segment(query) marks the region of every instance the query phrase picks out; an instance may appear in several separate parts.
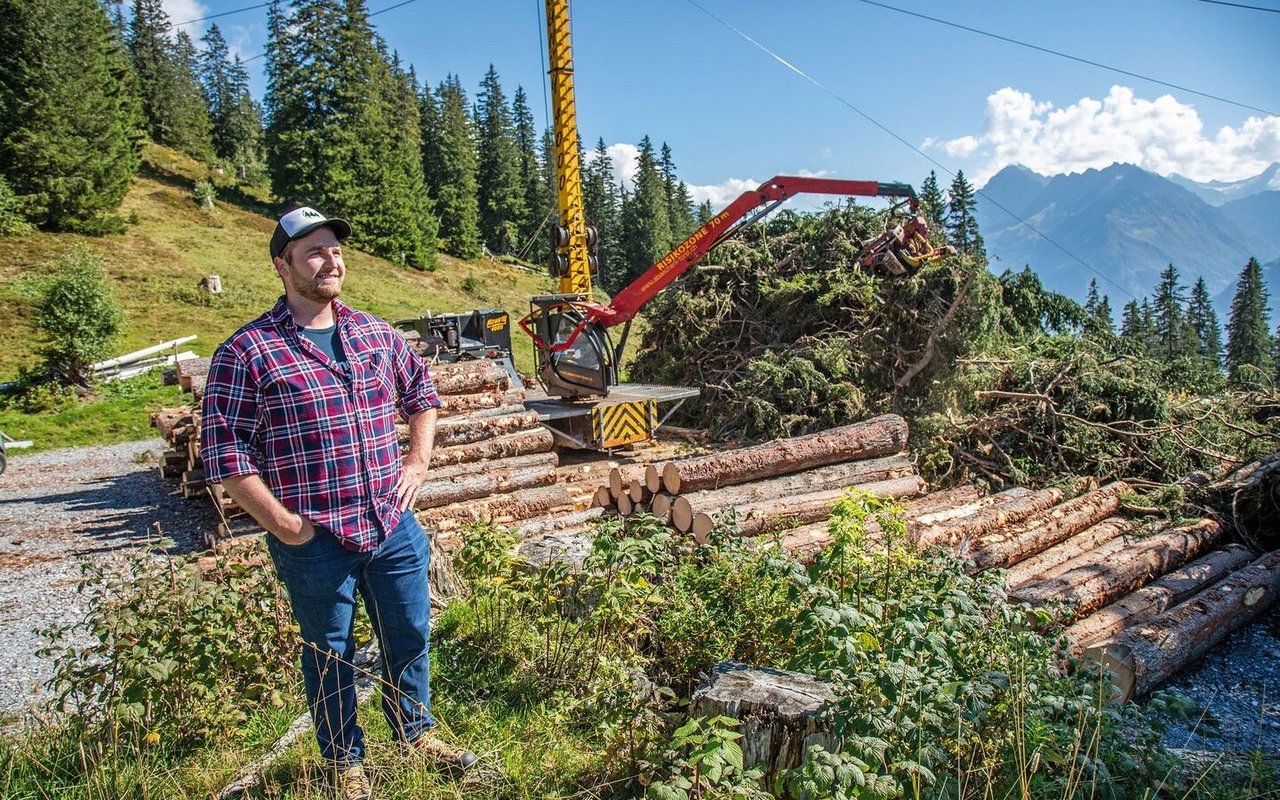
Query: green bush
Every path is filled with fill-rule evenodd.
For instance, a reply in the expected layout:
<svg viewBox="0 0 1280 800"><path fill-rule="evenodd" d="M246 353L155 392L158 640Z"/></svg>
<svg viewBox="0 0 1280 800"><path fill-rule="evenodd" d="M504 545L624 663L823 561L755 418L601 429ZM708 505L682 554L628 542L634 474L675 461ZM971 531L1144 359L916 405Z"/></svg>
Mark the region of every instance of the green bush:
<svg viewBox="0 0 1280 800"><path fill-rule="evenodd" d="M200 207L206 209L212 209L217 196L217 190L213 183L208 180L201 180L195 181L193 193L193 198Z"/></svg>
<svg viewBox="0 0 1280 800"><path fill-rule="evenodd" d="M124 315L120 303L109 287L99 258L86 248L79 247L61 256L54 266L55 274L46 287L37 305L35 325L47 340L42 352L45 367L51 377L65 384L88 385L91 378L90 364L108 354L123 325Z"/></svg>
<svg viewBox="0 0 1280 800"><path fill-rule="evenodd" d="M18 198L4 178L0 175L0 236L15 236L24 235L34 232L34 226L27 221L22 213L21 204Z"/></svg>
<svg viewBox="0 0 1280 800"><path fill-rule="evenodd" d="M116 745L186 747L225 735L244 722L254 709L284 704L284 695L296 682L297 635L283 590L269 567L262 543L236 561L223 560L208 574L202 575L193 562L183 559L169 560L142 553L119 573L100 566L87 567L78 589L87 598L88 618L45 631L51 645L41 654L53 658L56 670L49 684L58 696L58 707L91 738L109 737ZM86 633L91 641L86 647L76 644Z"/></svg>

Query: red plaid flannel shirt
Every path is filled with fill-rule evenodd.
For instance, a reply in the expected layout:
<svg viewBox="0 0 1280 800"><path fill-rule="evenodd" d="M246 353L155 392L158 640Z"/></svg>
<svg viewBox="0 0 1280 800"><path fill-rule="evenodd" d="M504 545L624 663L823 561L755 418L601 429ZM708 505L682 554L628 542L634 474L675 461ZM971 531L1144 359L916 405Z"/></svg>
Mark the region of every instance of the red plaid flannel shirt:
<svg viewBox="0 0 1280 800"><path fill-rule="evenodd" d="M397 409L407 418L441 404L424 362L384 320L333 301L338 328L347 363L339 366L300 333L282 298L272 310L240 329L216 349L207 379L202 409L201 446L206 480L216 483L235 476L258 474L285 507L334 532L346 548L362 553L374 549L397 524L401 513L396 504L395 488L402 469L395 427Z"/></svg>

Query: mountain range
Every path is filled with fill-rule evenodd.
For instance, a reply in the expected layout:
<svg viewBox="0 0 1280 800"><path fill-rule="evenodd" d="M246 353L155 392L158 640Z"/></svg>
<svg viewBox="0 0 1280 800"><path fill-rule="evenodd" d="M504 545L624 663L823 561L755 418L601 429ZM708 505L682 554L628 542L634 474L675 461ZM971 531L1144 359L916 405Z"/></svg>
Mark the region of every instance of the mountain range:
<svg viewBox="0 0 1280 800"><path fill-rule="evenodd" d="M1173 263L1187 287L1203 276L1224 321L1240 271L1251 256L1264 265L1264 276L1276 315L1280 318L1280 163L1274 163L1254 178L1233 182L1198 182L1176 175L1164 177L1126 163L1078 173L1045 176L1019 165L1007 166L990 179L978 195L976 213L993 272L1030 266L1049 289L1083 300L1091 278L1097 279L1100 292L1109 296L1114 309L1152 294L1162 270Z"/></svg>

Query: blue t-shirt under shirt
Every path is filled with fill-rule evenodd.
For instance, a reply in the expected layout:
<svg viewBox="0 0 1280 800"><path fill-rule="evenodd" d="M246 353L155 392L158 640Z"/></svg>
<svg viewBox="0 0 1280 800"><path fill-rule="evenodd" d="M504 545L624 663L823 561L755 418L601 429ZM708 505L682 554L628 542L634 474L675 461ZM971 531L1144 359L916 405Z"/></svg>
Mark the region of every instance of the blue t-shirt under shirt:
<svg viewBox="0 0 1280 800"><path fill-rule="evenodd" d="M312 329L299 326L298 330L301 335L310 341L320 349L336 364L346 364L346 358L336 324L322 329Z"/></svg>

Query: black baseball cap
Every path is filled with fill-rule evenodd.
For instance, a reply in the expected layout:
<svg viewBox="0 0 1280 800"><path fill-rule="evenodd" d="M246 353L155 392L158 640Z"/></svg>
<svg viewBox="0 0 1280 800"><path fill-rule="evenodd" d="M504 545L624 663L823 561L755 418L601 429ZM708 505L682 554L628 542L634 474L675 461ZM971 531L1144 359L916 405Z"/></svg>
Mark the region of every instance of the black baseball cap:
<svg viewBox="0 0 1280 800"><path fill-rule="evenodd" d="M286 212L278 221L270 242L270 253L273 260L279 256L288 243L309 233L318 228L327 226L331 228L339 241L344 241L351 235L352 229L348 222L339 218L328 218L310 206L297 206Z"/></svg>

